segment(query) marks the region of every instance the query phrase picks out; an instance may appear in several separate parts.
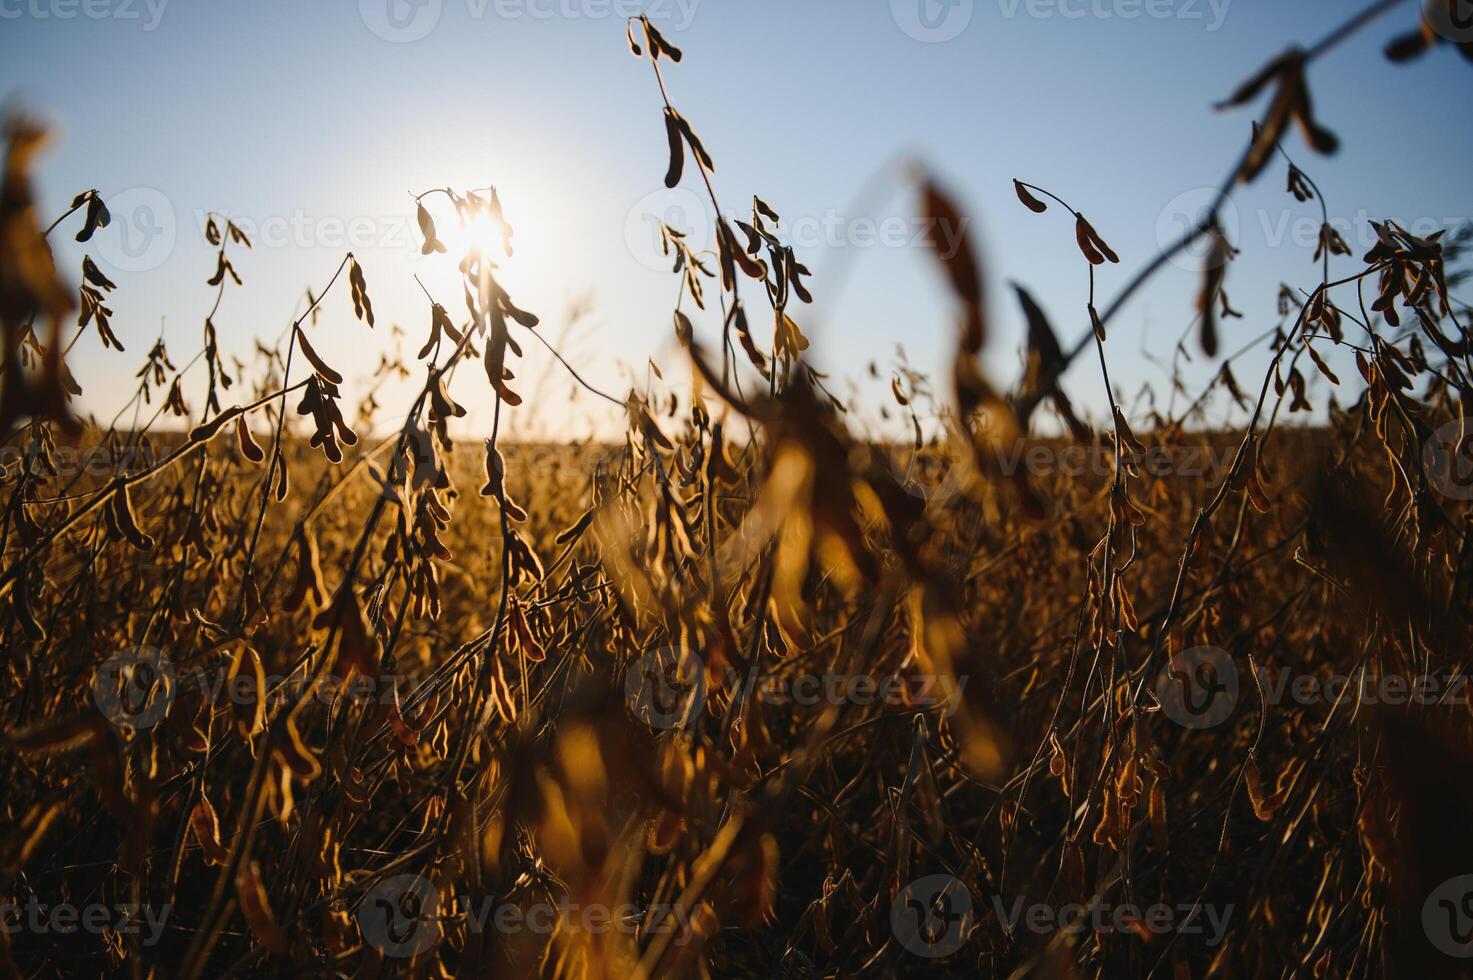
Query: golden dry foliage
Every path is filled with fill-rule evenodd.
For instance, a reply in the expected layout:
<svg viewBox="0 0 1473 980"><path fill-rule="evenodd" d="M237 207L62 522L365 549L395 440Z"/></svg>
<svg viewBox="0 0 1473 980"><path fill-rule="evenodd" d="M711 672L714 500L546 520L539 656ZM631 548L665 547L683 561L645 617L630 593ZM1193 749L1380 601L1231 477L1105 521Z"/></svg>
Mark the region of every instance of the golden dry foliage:
<svg viewBox="0 0 1473 980"><path fill-rule="evenodd" d="M1223 104L1271 101L1212 207L1164 257L1120 256L1101 229L1051 190L1015 180L1021 205L1058 228L1061 265L1090 282L1079 342L1062 345L1041 289L1014 289L1027 323L1026 363L1016 384L987 347L993 281L962 204L918 166L910 184L956 324L936 328L954 354L944 397L902 360L882 407L841 399L809 359L808 278L772 205L754 195L748 221L721 210L710 181L716 156L669 94L680 52L643 17L629 22L630 51L658 76L668 185L699 187L718 216L713 253L662 227L679 299L671 319L695 387L687 398L658 383L614 397L585 383L499 281L514 235L497 188L415 194L415 216L430 260L460 263L463 297L430 297L426 339L413 358L385 359L378 374L423 378L411 411L375 439L373 391L354 420L343 413L346 382L313 334L374 329L373 274L349 253L275 345L227 368L215 340L250 264L248 236L213 215L201 357L177 367L160 341L144 356L132 405L159 405L136 429L76 426L62 319L75 308L46 242L52 232L107 233L107 206L90 190L47 230L34 213L29 182L42 130L12 122L0 210L0 319L6 340L0 415L9 450L0 523L4 795L0 893L8 924L61 903L107 913L73 934L26 925L0 932L0 975L481 977L1260 976L1456 975L1469 923L1473 758L1464 681L1473 550L1469 519L1470 311L1456 298L1468 236L1416 236L1387 221L1359 259L1326 223L1310 278L1286 268L1277 326L1250 341L1223 291L1234 252L1216 218L1233 189L1283 164L1296 203L1317 202L1320 190L1283 149L1291 122L1318 153L1338 148L1309 99L1313 64L1392 5L1379 2L1318 44L1280 54ZM1183 311L1169 399L1120 402L1108 374L1108 324L1165 259L1203 237L1209 242L1197 312ZM550 446L507 438L531 388L518 376L526 343L546 345L578 383L628 420L622 443ZM1081 418L1063 385L1064 371L1092 346L1111 402L1100 418ZM78 324L112 348L113 283L84 258ZM447 255L436 225L483 218L502 230L499 254ZM1168 920L1106 914L1101 927L1029 926L1026 909L1143 910L1161 906ZM468 429L452 387L484 383L497 400L491 438ZM1179 370L1194 331L1207 358L1227 350L1205 390L1188 391ZM1388 704L1363 694L1412 677L1440 683L1434 695ZM1388 50L1402 62L1442 42L1425 20ZM865 434L873 413L905 421L915 438L898 446ZM204 360L204 403L190 406L183 375ZM1268 374L1243 380L1242 354L1268 349ZM944 431L925 435L918 406L940 402ZM1360 378L1337 376L1327 361L1353 354ZM106 474L74 465L80 450L107 461ZM1332 280L1332 254L1356 270Z"/></svg>

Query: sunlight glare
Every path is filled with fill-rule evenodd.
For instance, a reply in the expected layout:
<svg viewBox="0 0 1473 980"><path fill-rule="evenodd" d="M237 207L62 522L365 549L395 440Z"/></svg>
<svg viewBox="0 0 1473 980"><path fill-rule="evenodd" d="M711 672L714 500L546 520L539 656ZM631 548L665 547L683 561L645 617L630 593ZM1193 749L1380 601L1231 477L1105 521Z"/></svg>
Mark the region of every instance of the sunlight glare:
<svg viewBox="0 0 1473 980"><path fill-rule="evenodd" d="M464 223L452 222L443 230L442 238L450 254L458 259L475 250L499 264L504 263L507 258L504 242L505 225L485 210L473 215L468 215ZM515 251L517 236L521 229L513 226L514 233L510 243Z"/></svg>

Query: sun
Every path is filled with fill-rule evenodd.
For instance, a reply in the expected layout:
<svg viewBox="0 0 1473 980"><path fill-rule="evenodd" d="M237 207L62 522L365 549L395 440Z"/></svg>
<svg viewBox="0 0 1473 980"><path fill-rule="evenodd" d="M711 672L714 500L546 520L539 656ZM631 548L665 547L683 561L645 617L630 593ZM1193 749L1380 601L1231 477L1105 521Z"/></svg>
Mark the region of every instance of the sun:
<svg viewBox="0 0 1473 980"><path fill-rule="evenodd" d="M511 236L511 227L505 220L497 218L485 208L476 213L466 215L465 220L450 223L440 235L450 254L459 258L476 251L496 262L502 262L507 256L507 245L515 241Z"/></svg>

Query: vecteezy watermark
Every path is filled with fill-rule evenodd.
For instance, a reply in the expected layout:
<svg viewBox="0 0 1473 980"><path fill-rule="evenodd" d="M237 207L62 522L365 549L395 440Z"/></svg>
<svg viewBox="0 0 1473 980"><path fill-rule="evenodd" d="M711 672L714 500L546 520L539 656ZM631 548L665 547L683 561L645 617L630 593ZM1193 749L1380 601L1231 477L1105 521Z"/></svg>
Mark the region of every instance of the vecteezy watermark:
<svg viewBox="0 0 1473 980"><path fill-rule="evenodd" d="M408 958L424 952L437 943L443 931L463 925L472 934L482 934L489 929L504 935L527 933L541 935L582 933L603 934L615 932L627 935L676 933L674 945L685 945L692 937L689 915L680 905L624 903L615 907L601 903L578 903L561 896L550 901L512 902L486 897L476 900L458 895L445 902L434 884L422 875L403 874L384 879L367 893L357 912L359 925L364 941L387 957Z"/></svg>
<svg viewBox="0 0 1473 980"><path fill-rule="evenodd" d="M1271 704L1291 703L1305 707L1320 704L1334 704L1348 697L1364 705L1405 706L1411 704L1422 706L1462 706L1467 704L1468 674L1455 674L1450 676L1385 674L1374 676L1361 672L1354 676L1332 672L1327 676L1299 673L1286 669L1271 671L1260 668L1257 672L1266 700Z"/></svg>
<svg viewBox="0 0 1473 980"><path fill-rule="evenodd" d="M506 934L524 932L542 935L561 933L603 934L616 932L628 935L678 933L672 941L676 946L688 943L692 936L688 912L678 904L655 904L644 906L631 902L613 906L600 903L578 903L561 896L552 901L535 901L526 903L498 902L488 897L475 902L467 897L457 897L452 906L454 920L464 922L471 932L483 932L489 925L497 932Z"/></svg>
<svg viewBox="0 0 1473 980"><path fill-rule="evenodd" d="M1218 188L1200 187L1186 190L1169 200L1156 217L1155 240L1161 250L1172 249L1190 235L1195 236L1187 246L1171 254L1171 264L1188 271L1199 272L1212 255L1212 236L1201 231L1214 217L1227 241L1235 247L1297 248L1308 251L1323 248L1349 249L1352 254L1362 254L1380 241L1373 222L1393 221L1418 237L1428 237L1439 231L1454 232L1473 221L1468 215L1437 216L1429 215L1410 216L1374 215L1363 208L1352 215L1323 215L1316 203L1298 207L1256 208L1246 220L1231 198L1220 199Z"/></svg>
<svg viewBox="0 0 1473 980"><path fill-rule="evenodd" d="M832 671L821 673L766 674L748 677L734 667L727 668L724 688L734 692L738 700L766 705L803 708L851 705L865 707L877 705L896 711L934 711L945 718L956 714L969 678L925 673L876 676L867 673L849 674ZM708 668L700 656L689 650L682 652L670 647L657 647L632 662L625 676L626 700L633 714L657 730L689 727L699 717L705 703Z"/></svg>
<svg viewBox="0 0 1473 980"><path fill-rule="evenodd" d="M665 227L670 228L681 234L689 247L698 252L708 247L714 239L713 226L707 201L689 189L678 187L653 191L640 198L626 213L623 229L626 248L639 264L652 271L663 273L671 272L675 262L675 251L667 246Z"/></svg>
<svg viewBox="0 0 1473 980"><path fill-rule="evenodd" d="M1065 441L1046 442L1017 439L1009 444L989 443L981 452L990 470L1007 477L1023 473L1035 478L1055 476L1076 480L1091 477L1106 480L1114 476L1117 460L1113 449L1103 441L1087 444ZM968 465L947 445L925 445L918 449L912 444L896 444L881 448L894 480L908 492L922 499L944 501L965 491L969 478ZM1209 488L1219 485L1229 472L1235 452L1233 446L1194 445L1152 445L1129 460L1134 472L1159 479L1202 479Z"/></svg>
<svg viewBox="0 0 1473 980"><path fill-rule="evenodd" d="M356 673L347 679L330 673L315 677L300 670L288 676L263 673L261 685L254 676L243 672L229 677L222 666L212 671L201 669L192 672L180 682L180 691L196 689L203 704L229 703L249 707L261 699L271 711L279 705L300 703L303 699L312 699L328 707L341 700L356 705L395 706L419 685L419 678L409 674L382 674L375 676Z"/></svg>
<svg viewBox="0 0 1473 980"><path fill-rule="evenodd" d="M967 29L974 15L975 0L891 0L891 14L896 24L907 36L924 43L938 43L954 39Z"/></svg>
<svg viewBox="0 0 1473 980"><path fill-rule="evenodd" d="M936 708L938 714L946 718L954 715L960 704L969 678L963 676L953 681L949 676L928 674L909 675L891 674L878 678L868 674L844 674L831 671L823 674L767 675L756 679L750 695L760 704L807 707L849 704L861 706L882 705L896 709L909 710ZM733 682L737 679L736 671L731 671Z"/></svg>
<svg viewBox="0 0 1473 980"><path fill-rule="evenodd" d="M408 210L392 214L318 215L299 208L287 214L261 216L239 215L227 212L194 211L194 219L202 239L212 218L228 220L250 239L252 246L258 249L295 248L318 248L357 251L372 249L394 249L419 255L423 241Z"/></svg>
<svg viewBox="0 0 1473 980"><path fill-rule="evenodd" d="M957 453L944 444L917 448L912 444L898 444L882 450L894 480L907 492L924 500L944 502L965 491L969 476L966 462L958 457Z"/></svg>
<svg viewBox="0 0 1473 980"><path fill-rule="evenodd" d="M1304 707L1334 705L1348 699L1363 705L1397 707L1409 705L1455 707L1468 704L1468 675L1401 674L1337 673L1306 673L1289 668L1271 669L1255 666L1250 674L1266 704ZM1210 645L1181 651L1158 674L1155 693L1165 715L1187 728L1206 729L1222 723L1230 717L1238 702L1242 684L1241 673L1229 652Z"/></svg>
<svg viewBox="0 0 1473 980"><path fill-rule="evenodd" d="M172 255L177 240L178 230L175 208L169 198L159 190L147 187L134 187L104 197L112 221L94 237L97 255L107 265L124 273L143 273L159 267Z"/></svg>
<svg viewBox="0 0 1473 980"><path fill-rule="evenodd" d="M389 501L408 506L407 487L422 487L435 481L439 465L432 434L417 425L413 425L401 431L402 447L397 446L388 461L381 477L376 479L381 496ZM499 523L495 538L500 540Z"/></svg>
<svg viewBox="0 0 1473 980"><path fill-rule="evenodd" d="M1115 472L1115 454L1107 444L1100 442L1085 445L1072 442L1044 443L1019 440L1009 445L993 444L989 450L1000 473L1010 476L1022 471L1035 478L1055 474L1071 479L1088 477L1111 478ZM1174 478L1203 479L1210 486L1217 486L1228 473L1236 451L1233 447L1205 445L1152 445L1133 457L1131 464L1136 472L1160 479Z"/></svg>
<svg viewBox="0 0 1473 980"><path fill-rule="evenodd" d="M970 220L964 216L954 222L942 218L901 214L847 214L831 208L817 213L786 215L771 228L782 242L801 252L819 249L889 249L932 248L944 258L954 256L965 240ZM654 271L669 273L674 263L674 253L667 247L668 228L680 233L689 249L698 253L711 247L713 225L709 201L686 187L659 189L640 198L625 215L624 232L626 247L640 264ZM726 214L724 219L731 228L738 229L738 222L750 222L750 215ZM746 247L748 239L738 231L738 242Z"/></svg>
<svg viewBox="0 0 1473 980"><path fill-rule="evenodd" d="M595 444L579 455L578 462L581 472L595 478L606 478L615 474L627 472L639 465L636 453L627 442L616 444Z"/></svg>
<svg viewBox="0 0 1473 980"><path fill-rule="evenodd" d="M42 453L34 443L28 446L8 444L0 447L0 479L16 478L23 472L36 476L55 476L67 479L86 475L102 480L134 475L150 468L158 462L158 457L150 448L143 446L94 446L85 448L57 445Z"/></svg>
<svg viewBox="0 0 1473 980"><path fill-rule="evenodd" d="M170 658L159 649L140 646L123 650L110 657L97 668L91 680L92 697L99 710L111 723L119 727L140 730L151 728L167 716L177 692L175 669Z"/></svg>
<svg viewBox="0 0 1473 980"><path fill-rule="evenodd" d="M1188 729L1204 729L1218 725L1230 716L1237 702L1239 678L1233 659L1227 651L1211 646L1199 646L1180 651L1158 672L1155 693L1163 712L1172 720Z"/></svg>
<svg viewBox="0 0 1473 980"><path fill-rule="evenodd" d="M433 947L440 939L439 911L440 893L426 877L414 874L399 874L380 881L365 895L357 914L360 931L365 942L387 957L411 958Z"/></svg>
<svg viewBox="0 0 1473 980"><path fill-rule="evenodd" d="M1004 18L1013 19L1021 14L1031 19L1098 20L1173 20L1191 22L1203 22L1208 33L1221 29L1232 0L996 0Z"/></svg>
<svg viewBox="0 0 1473 980"><path fill-rule="evenodd" d="M1465 43L1473 41L1473 0L1426 0L1424 7L1425 17L1435 33L1443 38L1456 43Z"/></svg>
<svg viewBox="0 0 1473 980"><path fill-rule="evenodd" d="M964 216L954 223L944 218L897 214L881 215L846 215L835 209L829 209L819 214L785 216L780 224L783 239L797 249L889 248L934 248L943 259L953 257L965 239L970 220Z"/></svg>
<svg viewBox="0 0 1473 980"><path fill-rule="evenodd" d="M355 675L345 678L330 674L314 677L301 669L288 675L263 673L260 679L246 670L231 676L225 664L193 669L181 677L170 657L161 650L143 646L126 649L108 658L96 669L91 681L92 696L101 713L115 725L139 731L151 728L167 718L174 705L187 695L196 699L191 704L203 705L228 703L248 707L263 701L268 709L312 698L327 706L342 700L355 704L398 705L403 697L418 687L418 678L408 674Z"/></svg>
<svg viewBox="0 0 1473 980"><path fill-rule="evenodd" d="M912 881L899 892L891 906L890 919L893 933L903 948L919 957L940 958L953 954L965 944L975 923L972 894L960 880L948 874L933 874Z"/></svg>
<svg viewBox="0 0 1473 980"><path fill-rule="evenodd" d="M1425 934L1434 947L1446 955L1459 958L1473 957L1473 874L1465 874L1446 879L1427 896L1422 909L1422 921Z"/></svg>
<svg viewBox="0 0 1473 980"><path fill-rule="evenodd" d="M1232 0L996 0L998 11L1004 19L1065 20L1170 20L1203 23L1206 31L1214 32L1222 27ZM962 34L972 22L975 12L975 0L890 0L893 20L907 36L924 43L936 43L952 40Z"/></svg>
<svg viewBox="0 0 1473 980"><path fill-rule="evenodd" d="M1422 460L1424 471L1432 487L1442 495L1455 500L1473 500L1473 421L1455 418L1438 427L1423 445Z"/></svg>
<svg viewBox="0 0 1473 980"><path fill-rule="evenodd" d="M1221 943L1226 934L1234 908L1231 904L1220 907L1204 903L1188 903L1173 905L1158 903L1144 907L1130 903L1112 903L1103 900L1089 903L1067 903L1057 906L1044 902L1030 902L1022 896L1006 902L1001 895L994 895L990 900L998 920L1011 934L1021 927L1035 934L1048 934L1060 931L1152 935L1201 936L1206 946L1214 947Z"/></svg>
<svg viewBox="0 0 1473 980"><path fill-rule="evenodd" d="M1238 242L1240 233L1240 216L1237 208L1230 198L1220 201L1218 188L1200 187L1186 190L1170 199L1157 216L1155 227L1156 243L1163 251L1174 247L1189 236L1195 236L1187 246L1172 253L1169 261L1180 269L1199 272L1212 254L1211 235L1197 233L1213 220L1213 205L1217 203L1216 221L1228 242Z"/></svg>
<svg viewBox="0 0 1473 980"><path fill-rule="evenodd" d="M96 21L113 20L128 23L138 23L145 32L157 30L170 0L0 0L0 20L24 19L70 21L79 18Z"/></svg>
<svg viewBox="0 0 1473 980"><path fill-rule="evenodd" d="M626 700L633 714L655 729L666 730L688 727L698 715L705 702L705 665L701 657L692 650L657 646L647 651L629 665L625 677Z"/></svg>
<svg viewBox="0 0 1473 980"><path fill-rule="evenodd" d="M644 15L662 31L682 31L690 27L700 0L464 0L467 15L475 22L490 19L501 21L530 20L625 20ZM377 37L393 43L410 43L427 37L439 24L444 8L444 0L359 0L360 17L367 28Z"/></svg>
<svg viewBox="0 0 1473 980"><path fill-rule="evenodd" d="M1279 209L1261 208L1256 211L1257 226L1266 247L1277 248L1285 245L1302 249L1313 249L1320 245L1326 224L1353 253L1362 253L1374 247L1380 241L1373 222L1393 222L1417 237L1428 237L1440 231L1454 234L1469 224L1471 219L1465 215L1439 216L1410 216L1373 215L1363 208L1353 216L1329 215L1327 222L1316 207L1311 215L1288 207Z"/></svg>
<svg viewBox="0 0 1473 980"><path fill-rule="evenodd" d="M397 43L409 43L420 40L429 34L438 23L442 12L443 0L359 0L359 12L364 25L376 36L386 41Z"/></svg>
<svg viewBox="0 0 1473 980"><path fill-rule="evenodd" d="M23 933L70 935L80 931L93 934L139 935L142 947L156 946L162 936L173 906L167 903L157 908L148 904L126 903L92 903L79 906L71 903L44 903L33 893L24 904L0 903L0 929L8 935Z"/></svg>

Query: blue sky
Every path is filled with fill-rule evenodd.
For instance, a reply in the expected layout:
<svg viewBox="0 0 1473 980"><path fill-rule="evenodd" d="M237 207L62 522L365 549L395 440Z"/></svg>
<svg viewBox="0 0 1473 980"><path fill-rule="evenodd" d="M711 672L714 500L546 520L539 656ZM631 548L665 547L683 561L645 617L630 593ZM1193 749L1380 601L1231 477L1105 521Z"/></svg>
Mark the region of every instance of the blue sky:
<svg viewBox="0 0 1473 980"><path fill-rule="evenodd" d="M546 335L560 338L573 297L590 295L591 311L564 342L569 359L595 383L621 394L652 355L673 384L685 377L669 323L677 281L653 261L647 214L670 214L710 229L697 197L663 190L666 152L659 94L649 67L628 55L622 22L629 0L256 0L248 5L205 0L0 0L0 92L56 124L59 137L40 165L43 214L59 214L77 190L97 186L120 218L86 248L116 280L114 329L129 349L122 356L86 336L71 356L87 408L107 417L132 393L132 378L161 326L176 365L198 351L214 263L201 231L206 211L229 213L256 232L259 247L236 260L247 288L229 291L216 321L226 351L248 357L257 337L274 340L351 246L363 264L380 322L375 332L354 320L345 290L327 300L312 343L346 375L350 398L370 391L391 320L404 325L411 354L428 329L428 305L413 275L458 315L461 305L452 261L419 257L410 190L497 185L518 236L503 275L516 302L542 315ZM1220 177L1248 135L1250 112L1213 112L1211 105L1289 41L1312 42L1359 6L1327 0L950 0L666 0L642 4L687 58L665 68L672 98L716 157L715 189L727 212L742 213L757 192L794 228L818 304L793 316L812 335L814 360L838 377L862 381L869 360L888 366L898 343L923 370L942 367L952 339L951 309L943 284L906 222L916 203L902 181L881 177L879 199L858 196L898 156L926 160L965 205L986 262L995 328L985 358L999 384L1017 379L1022 326L1006 282L1026 283L1069 343L1085 325L1086 274L1066 214L1030 214L1013 197L1011 177L1047 186L1084 211L1123 260L1100 274L1100 295L1110 297ZM1466 222L1471 200L1459 185L1473 150L1465 106L1470 67L1446 47L1406 67L1387 64L1379 49L1416 20L1408 2L1312 67L1317 114L1344 142L1337 157L1315 157L1294 133L1285 147L1319 184L1359 257L1367 218L1395 217L1419 228ZM1244 320L1227 323L1224 351L1273 325L1278 282L1312 289L1317 208L1284 194L1284 167L1279 163L1235 200L1241 254L1226 285ZM1173 266L1123 312L1106 345L1116 385L1129 399L1146 380L1165 393L1164 376L1141 352L1164 357L1191 320L1197 272ZM527 350L531 361L518 375L528 405L517 414L523 434L583 435L607 417L590 397L568 403L569 382ZM472 410L465 434L490 420L484 375L466 370L452 389ZM1105 401L1097 364L1085 360L1066 379L1077 404L1096 412ZM59 234L58 256L73 277L83 249ZM378 397L387 406L408 406L409 386L389 384ZM1257 381L1266 359L1247 359L1238 377ZM698 318L696 329L712 337L720 324ZM190 406L204 403L196 377Z"/></svg>

